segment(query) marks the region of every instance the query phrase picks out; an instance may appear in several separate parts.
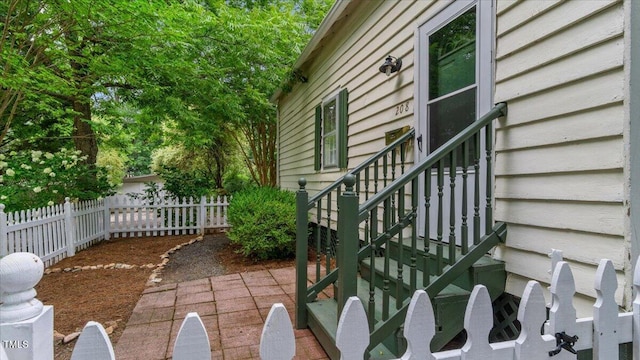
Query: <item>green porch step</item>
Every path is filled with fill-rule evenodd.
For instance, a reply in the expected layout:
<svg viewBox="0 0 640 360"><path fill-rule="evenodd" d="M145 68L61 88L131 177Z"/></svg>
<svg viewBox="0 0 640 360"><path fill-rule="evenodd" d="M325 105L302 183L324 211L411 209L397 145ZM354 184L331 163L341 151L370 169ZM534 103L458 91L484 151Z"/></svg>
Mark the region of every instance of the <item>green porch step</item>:
<svg viewBox="0 0 640 360"><path fill-rule="evenodd" d="M506 280L506 274L504 262L494 259L487 255L477 260L470 270L451 282L465 290L471 291L475 285L481 284L486 286L493 301L504 292ZM437 241L431 240L429 246L429 274L436 274L436 255ZM424 239L420 237L417 241L417 260L416 264L418 270L424 271L424 263L421 259L425 253L424 248ZM411 246L410 239L405 239L402 244L403 254L402 260L404 264L410 265L411 257ZM399 243L395 241L389 242L389 254L392 259L397 259L399 254ZM446 266L449 259L447 247L443 253L442 267ZM456 247L455 252L456 260L462 256L460 247Z"/></svg>
<svg viewBox="0 0 640 360"><path fill-rule="evenodd" d="M456 285L451 284L446 287L431 301L433 307L436 325L436 333L431 343L431 347L433 351L439 350L458 334L463 328L463 322L465 309L471 292ZM389 288L390 294L397 295L398 287L398 264L396 260L389 259ZM384 257L376 258L375 265L375 281L376 288L382 288L383 284L384 264ZM403 284L402 292L403 300L410 298L412 294L410 291L410 267L407 265L403 265ZM361 276L365 279L370 279L370 259L366 259L361 262L360 270ZM420 271L416 271L416 288L421 290L423 282L423 273ZM386 342L387 346L393 350L397 350L402 351L402 344L394 344ZM430 276L431 281L435 280L436 276Z"/></svg>
<svg viewBox="0 0 640 360"><path fill-rule="evenodd" d="M461 327L467 302L470 292L453 285L449 285L432 301L437 327L435 336L432 342L432 349L440 349L461 331ZM333 299L323 299L307 304L308 312L308 325L331 359L339 359L339 352L335 346L335 338L337 330L337 302ZM404 350L404 340L398 338L399 334L394 334L371 351L371 359L393 359L401 355ZM364 276L358 279L357 294L365 308L369 301L369 283ZM382 318L382 287L375 287L375 318L378 320ZM390 316L397 313L394 292L390 293ZM407 295L403 301L408 301L410 296L406 290ZM454 324L461 324L455 327Z"/></svg>
<svg viewBox="0 0 640 360"><path fill-rule="evenodd" d="M337 302L332 298L328 299L321 299L307 304L308 314L308 325L320 343L331 359L340 359L339 352L335 345L335 340L337 331L338 317ZM396 358L393 351L387 348L384 344L380 344L371 351L371 359L383 360ZM357 295L364 306L368 303L369 297L369 283L359 277L358 282ZM381 305L382 299L382 290L376 289L375 293L376 303ZM381 309L376 308L376 317L381 317ZM395 308L392 313L395 313Z"/></svg>

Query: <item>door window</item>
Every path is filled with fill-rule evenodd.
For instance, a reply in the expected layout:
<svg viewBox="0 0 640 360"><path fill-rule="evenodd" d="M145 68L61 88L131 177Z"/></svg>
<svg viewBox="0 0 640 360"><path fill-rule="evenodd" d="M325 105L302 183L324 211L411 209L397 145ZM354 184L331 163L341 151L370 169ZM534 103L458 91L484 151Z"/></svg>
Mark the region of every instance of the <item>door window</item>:
<svg viewBox="0 0 640 360"><path fill-rule="evenodd" d="M429 153L434 151L473 122L476 118L476 102L477 98L476 73L476 10L474 6L437 30L428 35L428 99L427 104L428 132L429 136L428 147ZM456 158L461 161L461 152Z"/></svg>

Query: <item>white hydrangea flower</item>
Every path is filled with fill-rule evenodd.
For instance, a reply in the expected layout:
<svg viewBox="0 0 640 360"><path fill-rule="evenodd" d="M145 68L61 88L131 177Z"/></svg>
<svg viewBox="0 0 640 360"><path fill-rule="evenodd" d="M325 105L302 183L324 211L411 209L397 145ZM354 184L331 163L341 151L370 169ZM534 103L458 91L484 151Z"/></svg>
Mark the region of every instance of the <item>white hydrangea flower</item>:
<svg viewBox="0 0 640 360"><path fill-rule="evenodd" d="M9 168L5 171L6 175L11 177L15 175L15 171L13 169Z"/></svg>
<svg viewBox="0 0 640 360"><path fill-rule="evenodd" d="M42 155L43 154L42 151L31 151L31 155L33 160L35 161L39 160L39 159Z"/></svg>
<svg viewBox="0 0 640 360"><path fill-rule="evenodd" d="M46 168L42 171L46 174L48 174L52 172L52 169L48 167Z"/></svg>
<svg viewBox="0 0 640 360"><path fill-rule="evenodd" d="M50 172L49 175L50 177L54 177L57 175L53 172Z"/></svg>
<svg viewBox="0 0 640 360"><path fill-rule="evenodd" d="M44 154L45 158L48 159L52 159L54 156L55 155L49 152L48 152Z"/></svg>
<svg viewBox="0 0 640 360"><path fill-rule="evenodd" d="M38 193L42 191L42 188L39 186L34 188L33 187L33 191L36 193Z"/></svg>
<svg viewBox="0 0 640 360"><path fill-rule="evenodd" d="M51 193L57 194L58 192L59 191L55 189L51 191L53 192Z"/></svg>
<svg viewBox="0 0 640 360"><path fill-rule="evenodd" d="M6 200L8 197L6 195L2 195L1 197L0 195L0 200Z"/></svg>
<svg viewBox="0 0 640 360"><path fill-rule="evenodd" d="M0 183L2 183L4 179L3 175L0 175Z"/></svg>
<svg viewBox="0 0 640 360"><path fill-rule="evenodd" d="M6 158L4 154L0 154L0 160L4 160Z"/></svg>
<svg viewBox="0 0 640 360"><path fill-rule="evenodd" d="M46 204L49 206L53 206L54 204L54 202L52 201L50 201Z"/></svg>
<svg viewBox="0 0 640 360"><path fill-rule="evenodd" d="M11 156L16 156L17 154L17 152L16 151L12 151L8 154Z"/></svg>
<svg viewBox="0 0 640 360"><path fill-rule="evenodd" d="M0 161L0 169L1 169L8 166L8 163L3 161Z"/></svg>
<svg viewBox="0 0 640 360"><path fill-rule="evenodd" d="M44 165L45 163L45 161L40 161L39 163L40 165Z"/></svg>
<svg viewBox="0 0 640 360"><path fill-rule="evenodd" d="M21 164L20 168L21 167L23 169L27 170L31 170L32 168L32 167L26 164Z"/></svg>

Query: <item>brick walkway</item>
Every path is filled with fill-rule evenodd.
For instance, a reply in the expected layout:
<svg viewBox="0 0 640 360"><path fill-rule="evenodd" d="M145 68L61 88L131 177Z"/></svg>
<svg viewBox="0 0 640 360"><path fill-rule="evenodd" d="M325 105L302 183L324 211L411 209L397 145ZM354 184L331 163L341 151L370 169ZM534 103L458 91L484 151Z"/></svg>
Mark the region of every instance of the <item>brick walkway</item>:
<svg viewBox="0 0 640 360"><path fill-rule="evenodd" d="M295 268L284 268L207 278L175 284L169 284L146 289L137 304L115 349L116 358L120 360L160 360L171 359L173 347L177 333L186 314L190 312L197 312L205 325L211 345L212 359L234 360L239 359L259 359L259 345L263 325L273 303L283 303L293 321L294 317L295 277ZM310 330L295 330L296 340L296 359L312 360L328 358Z"/></svg>

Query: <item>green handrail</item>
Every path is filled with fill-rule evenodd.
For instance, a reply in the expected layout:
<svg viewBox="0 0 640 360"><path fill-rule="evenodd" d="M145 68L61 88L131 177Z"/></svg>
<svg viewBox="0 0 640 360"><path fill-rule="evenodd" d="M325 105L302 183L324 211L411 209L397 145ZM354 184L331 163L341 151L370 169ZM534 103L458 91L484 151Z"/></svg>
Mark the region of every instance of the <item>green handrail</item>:
<svg viewBox="0 0 640 360"><path fill-rule="evenodd" d="M394 193L407 184L414 178L418 176L431 167L467 140L474 134L494 120L499 117L506 116L507 110L507 103L500 103L495 106L487 113L448 141L443 145L427 156L427 158L413 167L369 199L360 206L359 217L359 222L364 221L367 217L367 213L373 209Z"/></svg>
<svg viewBox="0 0 640 360"><path fill-rule="evenodd" d="M399 148L401 159L401 172L404 172L404 155L405 143L414 136L415 130L411 129L391 143L322 190L310 198L306 190L306 178L299 179L299 189L296 196L296 290L296 328L305 328L307 324L306 302L313 300L318 295L313 293L313 289L319 288L323 289L331 284L325 281L331 278L333 283L337 278L338 272L331 269L331 229L332 197L333 191L337 191L336 202L340 196L341 186L345 181L345 176L353 176L356 180L364 170L364 192L368 192L369 167L374 165L374 191L378 190L378 181L382 180L385 185L395 178L395 168L391 170L392 178L387 180L387 172L388 168L387 157L388 153L395 154ZM316 246L316 284L307 289L307 262L308 246L307 242L309 237L308 228L309 221L308 213L317 206L316 216L318 227L315 234ZM327 276L320 278L322 250L318 248L324 239L326 243L325 255ZM320 236L320 223L324 218L328 224L325 237ZM380 179L378 175L378 166L381 158L384 176ZM355 193L356 205L352 212L357 214L357 196ZM395 166L395 156L390 166ZM356 192L360 191L358 182ZM321 214L326 211L326 218Z"/></svg>
<svg viewBox="0 0 640 360"><path fill-rule="evenodd" d="M355 175L371 165L376 161L387 155L391 151L414 136L416 130L412 128L407 132L390 144L385 147L365 161L355 167L346 174L340 177L331 184L310 198L308 202L308 210L311 210L316 202L330 192L342 185L345 176L350 174Z"/></svg>

